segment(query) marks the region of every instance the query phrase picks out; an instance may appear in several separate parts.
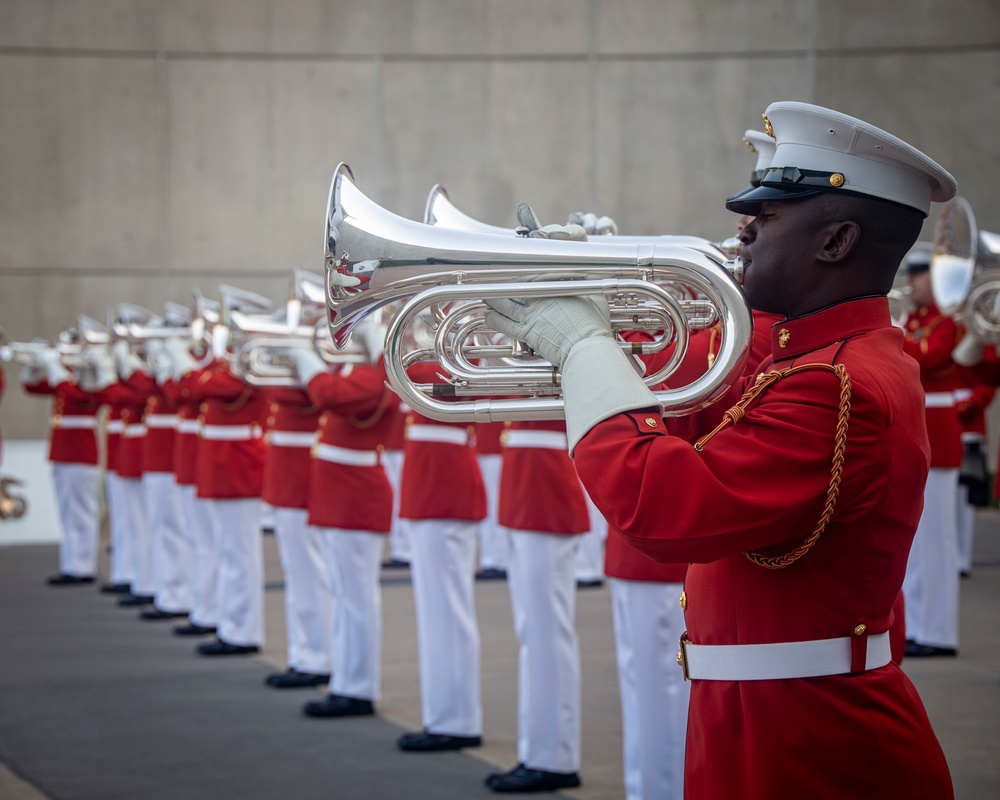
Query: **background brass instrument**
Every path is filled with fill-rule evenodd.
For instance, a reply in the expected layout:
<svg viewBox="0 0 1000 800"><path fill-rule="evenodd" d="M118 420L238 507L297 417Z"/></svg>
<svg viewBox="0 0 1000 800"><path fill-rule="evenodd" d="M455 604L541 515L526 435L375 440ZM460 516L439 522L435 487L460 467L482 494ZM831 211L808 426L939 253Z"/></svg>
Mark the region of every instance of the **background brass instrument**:
<svg viewBox="0 0 1000 800"><path fill-rule="evenodd" d="M889 291L887 295L891 320L894 326L902 328L904 327L909 316L914 309L911 297L911 291L909 286L904 286L899 288L895 288Z"/></svg>
<svg viewBox="0 0 1000 800"><path fill-rule="evenodd" d="M18 519L26 513L28 506L26 498L16 492L12 491L10 487L24 485L22 480L6 476L0 476L0 520L13 519Z"/></svg>
<svg viewBox="0 0 1000 800"><path fill-rule="evenodd" d="M26 366L33 366L38 364L41 357L47 350L54 348L59 354L61 363L67 367L80 369L92 366L91 356L98 350L106 350L110 338L104 326L89 317L81 315L77 320L77 325L61 331L55 342L40 338L27 342L13 341L0 327L0 360L17 363Z"/></svg>
<svg viewBox="0 0 1000 800"><path fill-rule="evenodd" d="M457 421L556 419L564 416L557 371L541 358L522 367L466 377L465 371L478 356L468 332L485 328L483 298L603 295L610 304L613 330L658 330L664 333L650 345L622 345L627 353L656 351L676 342L676 350L664 369L644 379L651 387L668 378L685 354L690 329L722 323L721 349L711 369L691 384L657 393L667 415L687 414L716 400L738 378L748 355L753 322L737 280L714 259L693 249L659 242L617 243L617 237L592 242L556 241L446 229L407 220L381 208L356 188L350 169L343 163L335 171L328 199L325 248L328 316L335 342L343 344L357 322L377 309L397 300L410 298L392 320L386 335L385 365L391 386L412 408L428 416ZM446 369L457 369L443 386L414 385L406 378L406 366L415 356L405 357L406 327L427 308L452 303L459 318L439 325L435 357ZM441 395L519 395L523 398L446 402L434 398ZM667 288L678 283L689 289L680 300ZM359 279L359 286L345 286L338 275Z"/></svg>
<svg viewBox="0 0 1000 800"><path fill-rule="evenodd" d="M943 313L954 315L982 341L1000 345L1000 234L979 230L971 207L964 197L958 196L945 206L936 224L930 266L932 286L936 303Z"/></svg>

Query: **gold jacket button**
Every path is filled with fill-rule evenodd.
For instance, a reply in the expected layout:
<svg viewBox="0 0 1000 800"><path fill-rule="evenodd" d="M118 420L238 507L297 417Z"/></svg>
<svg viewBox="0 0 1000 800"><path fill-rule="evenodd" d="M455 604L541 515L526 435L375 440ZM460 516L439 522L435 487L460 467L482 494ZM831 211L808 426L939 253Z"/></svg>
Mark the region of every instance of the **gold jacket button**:
<svg viewBox="0 0 1000 800"><path fill-rule="evenodd" d="M867 629L865 623L858 623L853 630L854 636L860 636L864 635Z"/></svg>
<svg viewBox="0 0 1000 800"><path fill-rule="evenodd" d="M682 591L679 597L679 604L682 610L686 610L687 606L687 602L686 591Z"/></svg>

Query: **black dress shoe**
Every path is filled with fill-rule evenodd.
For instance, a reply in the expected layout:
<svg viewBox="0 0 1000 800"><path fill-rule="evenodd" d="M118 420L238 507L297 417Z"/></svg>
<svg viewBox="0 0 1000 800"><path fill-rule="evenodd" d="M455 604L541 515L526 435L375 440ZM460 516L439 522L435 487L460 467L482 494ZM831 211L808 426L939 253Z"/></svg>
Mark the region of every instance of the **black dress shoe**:
<svg viewBox="0 0 1000 800"><path fill-rule="evenodd" d="M904 654L907 657L928 657L939 656L952 657L957 656L957 649L924 645L914 641L908 640L905 647Z"/></svg>
<svg viewBox="0 0 1000 800"><path fill-rule="evenodd" d="M138 595L130 593L119 599L117 605L124 607L135 607L153 604L154 600L154 596Z"/></svg>
<svg viewBox="0 0 1000 800"><path fill-rule="evenodd" d="M281 689L314 687L328 684L330 680L330 674L313 673L301 671L290 667L287 671L280 673L274 673L265 677L265 683L269 686Z"/></svg>
<svg viewBox="0 0 1000 800"><path fill-rule="evenodd" d="M216 633L216 628L212 626L204 626L193 623L186 625L176 626L173 630L173 634L180 636L198 636L212 634Z"/></svg>
<svg viewBox="0 0 1000 800"><path fill-rule="evenodd" d="M141 611L138 618L145 620L166 620L187 617L189 612L170 612L157 608Z"/></svg>
<svg viewBox="0 0 1000 800"><path fill-rule="evenodd" d="M410 564L409 561L396 558L391 558L382 562L381 567L387 569L398 569L409 568Z"/></svg>
<svg viewBox="0 0 1000 800"><path fill-rule="evenodd" d="M565 773L528 768L523 763L505 773L493 773L486 778L485 784L496 793L526 793L555 791L561 789L578 787L582 784L577 772Z"/></svg>
<svg viewBox="0 0 1000 800"><path fill-rule="evenodd" d="M507 573L504 569L493 567L487 567L489 568L484 568L475 573L475 579L480 581L497 580L507 580Z"/></svg>
<svg viewBox="0 0 1000 800"><path fill-rule="evenodd" d="M427 752L457 750L469 747L476 747L482 744L481 736L458 736L421 731L402 734L396 742L400 750L415 752Z"/></svg>
<svg viewBox="0 0 1000 800"><path fill-rule="evenodd" d="M375 714L373 702L369 700L344 696L330 693L323 700L308 702L303 707L303 712L309 717L340 717L369 716Z"/></svg>
<svg viewBox="0 0 1000 800"><path fill-rule="evenodd" d="M92 576L77 576L64 573L60 573L50 577L47 580L48 585L55 586L69 586L91 584L95 581Z"/></svg>
<svg viewBox="0 0 1000 800"><path fill-rule="evenodd" d="M110 594L126 594L130 593L131 585L128 583L106 583L101 586L100 591L101 593Z"/></svg>
<svg viewBox="0 0 1000 800"><path fill-rule="evenodd" d="M220 639L215 642L198 645L196 649L200 655L209 656L246 655L258 653L260 649L259 646L251 645L237 645Z"/></svg>

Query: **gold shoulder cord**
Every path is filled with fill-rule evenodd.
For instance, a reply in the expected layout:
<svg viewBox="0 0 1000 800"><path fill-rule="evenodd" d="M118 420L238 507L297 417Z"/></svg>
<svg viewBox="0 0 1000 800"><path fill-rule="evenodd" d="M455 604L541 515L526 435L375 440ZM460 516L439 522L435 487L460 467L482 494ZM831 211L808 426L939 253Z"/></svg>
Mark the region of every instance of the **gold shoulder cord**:
<svg viewBox="0 0 1000 800"><path fill-rule="evenodd" d="M732 408L725 412L722 422L695 445L695 449L701 452L706 444L720 431L742 420L749 405L775 383L783 378L798 372L815 369L824 369L835 373L840 381L840 392L838 416L830 481L822 514L812 534L798 547L782 557L767 557L752 551L745 552L746 557L759 566L773 570L782 569L792 564L803 556L815 545L832 516L839 492L844 462L850 409L851 381L846 369L842 364L833 365L820 363L812 363L780 370L760 374L755 383Z"/></svg>

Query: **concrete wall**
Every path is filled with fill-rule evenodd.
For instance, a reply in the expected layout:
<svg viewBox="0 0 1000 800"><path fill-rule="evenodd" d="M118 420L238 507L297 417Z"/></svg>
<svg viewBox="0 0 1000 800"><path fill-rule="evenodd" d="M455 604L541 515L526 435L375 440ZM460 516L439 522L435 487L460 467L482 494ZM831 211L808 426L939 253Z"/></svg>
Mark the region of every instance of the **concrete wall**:
<svg viewBox="0 0 1000 800"><path fill-rule="evenodd" d="M442 182L459 208L482 221L511 225L517 202L531 201L543 221L561 221L574 209L612 214L623 233L686 233L722 240L732 232L733 218L721 201L744 184L753 164L740 138L774 99L793 99L828 105L878 124L925 150L954 173L985 229L1000 230L1000 202L994 189L1000 158L1000 5L992 0L757 0L370 0L0 0L0 324L16 339L55 335L81 312L103 320L108 305L124 299L157 309L165 299L188 303L194 285L211 294L223 280L281 299L291 266L321 271L321 226L330 176L339 160L351 164L361 189L393 212L419 218L431 185ZM0 411L6 438L42 437L48 409L11 386Z"/></svg>

